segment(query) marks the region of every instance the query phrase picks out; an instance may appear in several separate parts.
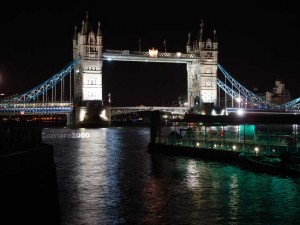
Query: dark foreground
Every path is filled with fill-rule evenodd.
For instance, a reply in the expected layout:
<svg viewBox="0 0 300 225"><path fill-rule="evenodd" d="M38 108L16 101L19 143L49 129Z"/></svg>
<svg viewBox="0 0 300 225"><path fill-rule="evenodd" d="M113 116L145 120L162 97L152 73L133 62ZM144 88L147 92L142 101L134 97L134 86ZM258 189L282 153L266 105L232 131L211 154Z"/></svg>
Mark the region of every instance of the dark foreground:
<svg viewBox="0 0 300 225"><path fill-rule="evenodd" d="M53 225L60 224L59 205L57 189L55 165L54 166L53 154L53 150L52 146L43 145L43 146L26 151L3 155L0 158L0 177L1 181L0 190L0 199L1 211L0 224L49 224Z"/></svg>

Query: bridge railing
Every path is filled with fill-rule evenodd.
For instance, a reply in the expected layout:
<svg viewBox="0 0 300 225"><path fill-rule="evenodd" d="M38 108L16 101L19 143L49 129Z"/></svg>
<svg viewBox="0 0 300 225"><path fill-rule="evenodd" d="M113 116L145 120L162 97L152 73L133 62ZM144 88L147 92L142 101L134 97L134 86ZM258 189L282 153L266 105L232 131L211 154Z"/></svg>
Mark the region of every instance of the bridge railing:
<svg viewBox="0 0 300 225"><path fill-rule="evenodd" d="M59 101L55 102L28 102L24 103L20 102L11 102L5 103L7 102L0 103L0 108L5 108L18 107L16 108L23 107L27 107L25 108L34 107L48 107L46 106L53 107L60 107L69 106L73 106L73 102L67 101L69 102L62 102Z"/></svg>

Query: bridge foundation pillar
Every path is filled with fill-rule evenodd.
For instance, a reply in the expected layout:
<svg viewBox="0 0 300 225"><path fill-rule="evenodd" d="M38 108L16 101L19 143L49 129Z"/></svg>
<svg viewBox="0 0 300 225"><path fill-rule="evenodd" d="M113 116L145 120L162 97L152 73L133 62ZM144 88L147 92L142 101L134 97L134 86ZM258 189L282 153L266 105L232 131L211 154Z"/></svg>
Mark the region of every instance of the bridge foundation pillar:
<svg viewBox="0 0 300 225"><path fill-rule="evenodd" d="M69 113L68 115L67 113L67 119L66 126L69 127L73 124L74 124L74 114L73 113Z"/></svg>
<svg viewBox="0 0 300 225"><path fill-rule="evenodd" d="M111 126L111 110L109 106L78 106L80 107L75 107L73 114L69 116L70 118L71 119L67 121L73 121L67 124L70 127L80 128L79 127L83 128L96 127L107 127Z"/></svg>

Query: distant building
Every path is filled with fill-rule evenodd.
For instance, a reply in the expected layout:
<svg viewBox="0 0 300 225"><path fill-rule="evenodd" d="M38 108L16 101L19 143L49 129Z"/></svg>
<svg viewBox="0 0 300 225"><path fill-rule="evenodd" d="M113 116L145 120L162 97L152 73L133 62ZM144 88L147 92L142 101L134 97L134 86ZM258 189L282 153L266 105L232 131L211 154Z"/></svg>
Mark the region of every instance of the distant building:
<svg viewBox="0 0 300 225"><path fill-rule="evenodd" d="M266 100L275 104L283 104L291 100L290 91L286 89L285 88L285 84L281 82L283 81L277 79L275 82L275 87L274 87L272 92L267 91L266 94Z"/></svg>
<svg viewBox="0 0 300 225"><path fill-rule="evenodd" d="M259 97L264 100L266 100L266 91L264 90L259 90L258 88L254 88L252 92Z"/></svg>
<svg viewBox="0 0 300 225"><path fill-rule="evenodd" d="M181 95L176 99L171 99L163 102L162 105L162 106L171 107L186 107L188 106L188 102L187 95Z"/></svg>

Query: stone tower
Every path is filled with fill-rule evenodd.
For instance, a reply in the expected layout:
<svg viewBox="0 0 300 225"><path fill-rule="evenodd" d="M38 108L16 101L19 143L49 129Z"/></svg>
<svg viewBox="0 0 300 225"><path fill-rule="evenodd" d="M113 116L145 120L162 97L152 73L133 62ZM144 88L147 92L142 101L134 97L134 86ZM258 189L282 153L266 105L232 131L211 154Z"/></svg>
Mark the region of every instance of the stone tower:
<svg viewBox="0 0 300 225"><path fill-rule="evenodd" d="M200 55L200 60L192 62L187 64L188 88L188 103L189 107L198 108L202 107L205 105L217 106L217 76L218 54L218 43L216 37L216 32L214 29L213 39L208 38L205 42L203 35L204 22L201 19L200 29L199 33L196 39L192 43L190 39L190 33L188 36L188 40L186 48L187 53L198 54Z"/></svg>
<svg viewBox="0 0 300 225"><path fill-rule="evenodd" d="M80 62L75 69L74 88L74 103L78 106L85 106L99 104L103 105L102 98L102 66L103 62L102 57L102 48L103 50L102 36L100 26L100 21L98 24L97 33L94 33L91 26L88 21L88 12L86 15L86 19L82 21L82 25L79 33L76 26L75 29L75 33L73 39L73 58L74 60L80 57Z"/></svg>
<svg viewBox="0 0 300 225"><path fill-rule="evenodd" d="M103 92L102 79L102 67L103 63L102 52L103 48L102 37L100 26L100 22L98 22L98 26L95 34L88 20L88 13L86 13L86 18L82 22L81 29L77 30L75 25L75 33L73 39L73 60L80 58L80 62L74 69L75 72L74 77L74 111L70 119L71 126L80 127L96 127L109 126L111 121L110 114L110 110L108 106L104 106L103 101L103 97L102 90Z"/></svg>

